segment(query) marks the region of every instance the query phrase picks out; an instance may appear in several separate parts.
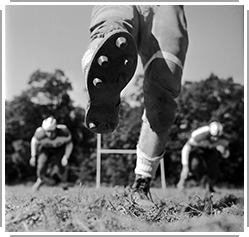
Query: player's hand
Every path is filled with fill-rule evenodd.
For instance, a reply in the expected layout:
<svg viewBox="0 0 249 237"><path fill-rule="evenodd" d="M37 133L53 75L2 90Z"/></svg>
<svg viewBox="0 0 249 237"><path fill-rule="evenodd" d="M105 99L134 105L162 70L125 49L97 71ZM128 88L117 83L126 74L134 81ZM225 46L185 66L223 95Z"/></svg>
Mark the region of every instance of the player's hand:
<svg viewBox="0 0 249 237"><path fill-rule="evenodd" d="M225 149L224 153L221 154L224 159L226 159L230 156L230 152L229 149Z"/></svg>
<svg viewBox="0 0 249 237"><path fill-rule="evenodd" d="M65 156L64 155L61 161L62 166L66 166L68 163L68 158Z"/></svg>
<svg viewBox="0 0 249 237"><path fill-rule="evenodd" d="M32 156L29 161L30 165L34 167L36 162L36 160L35 156Z"/></svg>
<svg viewBox="0 0 249 237"><path fill-rule="evenodd" d="M182 171L181 174L181 179L185 179L184 180L188 177L189 171L188 165L183 165Z"/></svg>
<svg viewBox="0 0 249 237"><path fill-rule="evenodd" d="M225 152L225 147L221 145L220 145L215 148L222 154L226 153Z"/></svg>
<svg viewBox="0 0 249 237"><path fill-rule="evenodd" d="M177 185L177 189L181 191L185 190L184 189L184 183L180 180Z"/></svg>

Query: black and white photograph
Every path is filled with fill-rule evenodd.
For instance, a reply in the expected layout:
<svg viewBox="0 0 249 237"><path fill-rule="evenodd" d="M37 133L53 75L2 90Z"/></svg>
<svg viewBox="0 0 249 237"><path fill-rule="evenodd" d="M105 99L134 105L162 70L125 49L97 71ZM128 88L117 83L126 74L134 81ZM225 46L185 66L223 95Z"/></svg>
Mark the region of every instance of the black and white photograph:
<svg viewBox="0 0 249 237"><path fill-rule="evenodd" d="M8 236L14 233L60 233L68 232L74 234L93 232L103 235L110 233L158 235L173 233L215 234L236 233L240 236L246 236L247 228L247 176L246 145L247 137L246 94L243 87L247 85L246 75L247 27L248 8L246 1L228 2L103 2L20 2L5 1L1 4L2 18L3 79L2 84L2 207L3 216L1 232Z"/></svg>

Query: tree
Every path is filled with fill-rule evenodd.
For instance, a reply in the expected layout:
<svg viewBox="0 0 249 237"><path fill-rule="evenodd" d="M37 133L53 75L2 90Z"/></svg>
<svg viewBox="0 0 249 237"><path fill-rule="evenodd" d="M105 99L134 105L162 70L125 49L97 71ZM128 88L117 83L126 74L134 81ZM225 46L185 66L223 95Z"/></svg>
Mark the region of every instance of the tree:
<svg viewBox="0 0 249 237"><path fill-rule="evenodd" d="M96 135L87 130L84 124L85 112L84 108L74 106L69 94L72 89L71 82L60 69L52 73L37 71L31 75L28 89L10 101L6 101L6 129L5 133L6 169L6 184L17 179L23 181L34 177L34 171L30 167L28 163L30 155L30 141L36 128L41 125L42 120L49 115L54 115L60 123L66 124L72 132L74 146L73 153L69 162L69 181L74 182L78 180L87 185L95 184L96 166ZM244 176L244 86L234 83L233 78L221 79L212 74L207 79L197 82L186 81L182 88L182 92L177 100L178 106L174 123L169 132L169 139L166 145L165 166L167 185L173 185L178 182L181 169L181 150L188 138L191 131L213 120L218 120L224 124L224 130L230 142L231 155L229 159L221 161L220 183L229 183L235 185L243 185ZM139 136L142 122L143 104L143 75L138 75L135 79L134 90L130 95L122 98L122 104L120 112L120 122L115 132L102 136L102 147L113 149L135 149ZM126 185L133 181L136 159L135 155L121 155L109 154L102 157L102 181L109 185ZM156 176L160 178L160 169ZM152 183L157 184L157 179Z"/></svg>
<svg viewBox="0 0 249 237"><path fill-rule="evenodd" d="M187 82L183 85L181 94L178 99L178 108L175 122L170 131L169 140L167 147L167 149L172 161L170 167L174 166L174 170L176 170L180 173L181 166L180 164L181 150L184 144L187 140L191 132L198 127L208 123L214 120L220 121L224 126L225 135L230 142L231 155L229 159L221 161L221 169L220 182L225 182L242 185L243 181L244 171L243 173L244 149L244 88L242 85L234 83L233 78L221 79L211 73L210 77L199 82ZM176 172L171 172L172 183L176 183L179 176L174 173ZM184 130L180 128L184 126Z"/></svg>
<svg viewBox="0 0 249 237"><path fill-rule="evenodd" d="M178 106L174 125L170 128L168 143L166 144L165 165L166 178L168 185L173 185L178 182L181 169L181 150L188 138L191 132L198 127L208 123L213 120L217 120L223 123L227 138L230 142L231 157L227 160L221 160L221 173L219 181L239 185L243 184L243 162L244 158L243 147L244 140L243 139L244 130L243 125L244 121L243 110L243 86L238 84L234 83L232 78L224 79L220 79L211 73L210 77L199 82L186 82L182 87L182 92L177 100ZM141 118L143 111L143 91L142 89L143 75L139 75L136 79L134 92L123 99L120 114L120 122L115 132L108 134L102 135L102 147L112 149L135 149L138 139L142 122ZM123 155L109 154L107 155L102 155L102 182L115 185L126 185L131 182L134 177L134 171L136 159L134 155ZM160 178L160 171L158 168L157 175L157 179L152 183L156 185ZM95 153L92 153L92 167L94 167L96 157Z"/></svg>
<svg viewBox="0 0 249 237"><path fill-rule="evenodd" d="M69 80L61 70L56 70L52 73L42 72L38 70L32 74L28 83L28 89L22 92L20 96L16 96L12 101L6 101L6 129L5 133L6 137L6 178L6 183L13 181L19 176L19 180L29 179L34 174L34 170L30 167L28 163L30 156L30 141L37 127L41 125L43 119L51 115L55 116L59 122L67 125L72 133L74 148L70 161L69 174L70 174L76 178L74 173L75 167L78 167L84 157L83 153L90 153L87 149L91 146L89 138L93 136L85 127L84 124L85 110L82 108L73 106L73 102L70 97L68 92L72 90L71 82Z"/></svg>

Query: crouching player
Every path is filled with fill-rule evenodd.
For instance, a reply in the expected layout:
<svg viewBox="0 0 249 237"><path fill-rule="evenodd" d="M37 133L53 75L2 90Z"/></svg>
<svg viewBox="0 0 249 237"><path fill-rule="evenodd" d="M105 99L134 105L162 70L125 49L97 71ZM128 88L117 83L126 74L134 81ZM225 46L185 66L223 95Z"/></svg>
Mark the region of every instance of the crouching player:
<svg viewBox="0 0 249 237"><path fill-rule="evenodd" d="M197 177L203 176L206 180L207 186L207 190L214 193L214 184L217 179L219 172L219 158L220 154L223 158L228 158L230 154L228 147L229 143L226 139L222 138L223 130L223 126L218 122L214 121L214 122L196 129L191 135L187 142L184 146L182 150L182 156L181 160L182 164L182 169L180 177L180 180L177 185L178 189L183 190L186 184L186 181L190 174ZM200 151L199 154L193 153L197 150Z"/></svg>
<svg viewBox="0 0 249 237"><path fill-rule="evenodd" d="M73 146L71 133L66 125L61 124L57 124L56 118L51 117L47 117L42 123L41 127L37 128L31 140L31 152L30 165L36 168L37 182L33 185L32 190L35 191L39 190L40 186L45 182L46 178L46 174L47 168L49 163L54 162L58 166L60 173L60 177L62 182L66 182L67 172L66 167L68 163L68 160L72 152Z"/></svg>

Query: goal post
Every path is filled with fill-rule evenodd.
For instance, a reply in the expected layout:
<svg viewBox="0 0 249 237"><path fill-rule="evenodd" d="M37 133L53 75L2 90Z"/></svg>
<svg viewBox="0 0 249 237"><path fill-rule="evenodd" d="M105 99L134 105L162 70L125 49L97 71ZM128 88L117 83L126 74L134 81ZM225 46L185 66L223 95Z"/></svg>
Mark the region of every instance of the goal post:
<svg viewBox="0 0 249 237"><path fill-rule="evenodd" d="M97 134L97 152L96 171L96 187L97 189L100 188L101 184L101 154L136 154L136 150L134 149L102 149L101 146L101 134ZM164 159L161 159L160 162L161 179L161 183L162 189L166 189L165 168L164 170Z"/></svg>

